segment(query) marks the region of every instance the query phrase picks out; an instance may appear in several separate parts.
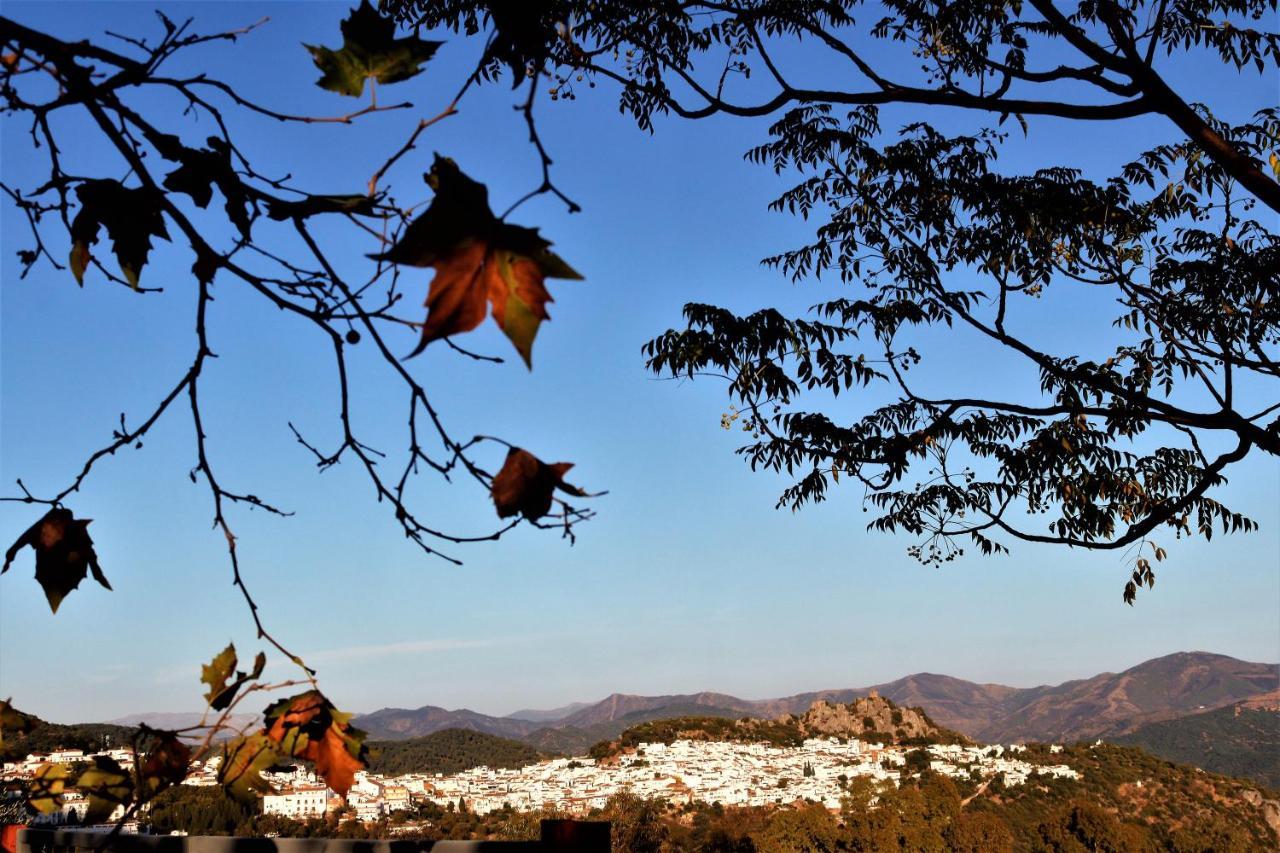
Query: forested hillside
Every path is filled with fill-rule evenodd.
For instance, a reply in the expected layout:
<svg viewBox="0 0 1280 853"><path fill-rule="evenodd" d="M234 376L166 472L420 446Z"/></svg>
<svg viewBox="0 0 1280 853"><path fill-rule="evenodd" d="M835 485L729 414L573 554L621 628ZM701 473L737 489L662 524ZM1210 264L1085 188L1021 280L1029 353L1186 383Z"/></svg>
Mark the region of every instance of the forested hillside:
<svg viewBox="0 0 1280 853"><path fill-rule="evenodd" d="M107 723L59 724L38 720L34 728L26 733L6 732L4 738L5 751L9 754L21 757L33 753L46 753L61 749L80 749L90 752L109 747L125 746L131 744L136 728Z"/></svg>
<svg viewBox="0 0 1280 853"><path fill-rule="evenodd" d="M458 729L447 729L425 736L407 740L370 742L370 772L391 776L412 773L455 773L478 766L515 768L534 763L549 756L526 744L476 731Z"/></svg>
<svg viewBox="0 0 1280 853"><path fill-rule="evenodd" d="M1246 703L1200 714L1149 724L1118 738L1116 742L1140 747L1155 755L1174 761L1193 764L1217 773L1251 779L1280 790L1280 711L1273 707L1253 707Z"/></svg>

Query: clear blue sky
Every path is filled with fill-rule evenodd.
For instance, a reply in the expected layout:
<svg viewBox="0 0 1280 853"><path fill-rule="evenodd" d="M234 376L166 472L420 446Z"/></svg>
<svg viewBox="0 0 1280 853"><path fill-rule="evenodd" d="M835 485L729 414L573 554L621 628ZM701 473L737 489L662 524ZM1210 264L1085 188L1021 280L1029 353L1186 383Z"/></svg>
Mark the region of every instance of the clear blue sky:
<svg viewBox="0 0 1280 853"><path fill-rule="evenodd" d="M437 705L495 712L600 698L613 691L653 693L717 690L753 698L869 684L924 670L1022 686L1090 675L1177 650L1206 649L1254 660L1280 660L1280 464L1260 457L1234 469L1220 497L1262 522L1256 535L1172 542L1156 588L1130 609L1119 600L1127 570L1118 555L1019 545L1006 558L967 557L936 570L910 560L904 540L868 533L855 489L798 515L772 508L785 480L750 472L732 453L740 438L719 428L727 403L720 383L655 381L644 373L640 345L679 320L682 303L705 300L744 310L773 303L795 311L831 292L826 285L791 285L757 260L807 239L807 225L764 208L787 181L741 160L767 122L663 122L652 138L615 113L611 92L543 110L542 128L562 185L586 210L573 217L545 198L524 207L515 221L540 226L587 281L551 283L556 302L534 348L535 367L476 365L436 345L410 363L458 434L503 434L546 458L575 461L575 483L610 490L572 548L554 535L522 528L499 543L454 548L464 567L426 558L407 542L353 465L318 474L285 425L291 419L317 440L336 441L336 398L328 343L221 278L210 324L216 359L202 384L214 461L230 488L252 491L297 512L288 520L235 511L245 574L273 631L319 667L322 685L342 708ZM103 463L70 506L88 518L113 594L87 581L51 616L25 552L0 583L0 695L46 718L69 722L200 708L199 665L232 639L246 656L259 648L211 519L208 491L186 477L194 459L190 420L180 407L138 449ZM143 278L166 293L140 297L90 275L86 288L43 266L20 282L14 252L28 246L23 219L3 206L0 478L8 495L19 476L37 493L56 493L90 451L108 440L122 410L136 420L177 380L192 352L190 258L173 244L161 244ZM452 38L421 78L382 90L383 101L411 99L415 110L369 117L355 126L294 128L237 119L241 144L268 174L290 173L320 191L356 192L418 118L446 104L479 46ZM166 4L210 31L273 19L240 43L202 49L222 77L265 105L316 116L349 110L353 101L314 88L315 71L299 42L335 44L345 6L325 4ZM433 128L392 179L406 200L436 149L488 184L497 210L535 183L537 167L506 84L468 95L461 114ZM1149 120L1099 130L1040 120L1008 156L1009 169L1061 161L1096 170L1126 158L1164 126ZM4 14L64 37L100 38L103 30L154 34L153 4L5 3ZM384 449L399 447L405 400L370 357L358 364L362 428ZM1025 330L1061 347L1105 345L1107 324L1067 297L1021 317ZM426 481L418 497L428 519L458 530L484 533L495 519L482 491ZM1238 115L1274 100L1274 81L1233 77L1209 64L1181 82ZM1016 383L1027 376L989 363L964 340L932 339L937 382ZM4 180L30 188L42 162L19 120L0 126ZM356 232L334 231L328 249L358 271L373 247ZM80 145L70 120L67 157L83 157L83 171L118 176L118 163ZM7 544L35 518L31 506L0 505L0 540ZM490 323L466 342L488 353L511 354ZM197 141L206 130L173 113L169 125ZM887 113L888 127L920 117L910 110ZM64 236L50 229L54 251L65 252ZM425 295L429 273L409 271Z"/></svg>

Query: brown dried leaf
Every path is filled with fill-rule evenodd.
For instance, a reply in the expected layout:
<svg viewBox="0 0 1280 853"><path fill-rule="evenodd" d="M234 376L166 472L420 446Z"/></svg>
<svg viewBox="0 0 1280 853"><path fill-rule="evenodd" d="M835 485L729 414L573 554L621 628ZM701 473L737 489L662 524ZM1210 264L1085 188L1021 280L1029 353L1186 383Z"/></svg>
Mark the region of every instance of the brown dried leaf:
<svg viewBox="0 0 1280 853"><path fill-rule="evenodd" d="M21 547L30 546L36 553L36 578L44 590L51 608L55 614L63 599L82 581L90 570L98 583L110 591L111 587L101 570L87 529L90 519L75 519L71 511L62 507L55 507L48 512L9 547L0 574L6 573Z"/></svg>

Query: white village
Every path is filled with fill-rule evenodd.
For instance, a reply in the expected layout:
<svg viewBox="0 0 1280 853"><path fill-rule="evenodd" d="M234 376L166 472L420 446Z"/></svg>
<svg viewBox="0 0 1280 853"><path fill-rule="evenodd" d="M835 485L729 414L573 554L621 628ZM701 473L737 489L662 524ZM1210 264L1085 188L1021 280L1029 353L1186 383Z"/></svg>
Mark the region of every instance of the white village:
<svg viewBox="0 0 1280 853"><path fill-rule="evenodd" d="M896 785L907 772L907 754L918 748L927 750L930 769L941 774L978 781L1000 777L1006 786L1019 786L1034 774L1075 780L1080 774L1069 766L1036 764L1019 758L1025 747L941 745L910 747L887 745L850 738L809 738L798 747L779 747L761 743L677 739L671 743L641 743L635 750L603 761L585 757L551 759L516 769L477 767L451 775L417 773L388 777L361 771L345 799L328 789L312 772L298 765L290 772L264 774L276 790L262 798L262 812L297 819L320 817L348 806L356 819L370 823L425 801L456 805L481 814L505 807L521 810L552 808L567 814L582 814L604 806L610 796L625 791L647 798L741 806L783 805L809 801L837 810L849 780L863 778ZM90 761L94 756L78 750L68 750L3 765L5 778L33 777L46 764ZM50 823L79 822L88 806L84 797L68 790L58 811L47 817ZM219 756L193 765L184 785L216 786ZM129 750L116 749L101 753L127 768L133 760Z"/></svg>

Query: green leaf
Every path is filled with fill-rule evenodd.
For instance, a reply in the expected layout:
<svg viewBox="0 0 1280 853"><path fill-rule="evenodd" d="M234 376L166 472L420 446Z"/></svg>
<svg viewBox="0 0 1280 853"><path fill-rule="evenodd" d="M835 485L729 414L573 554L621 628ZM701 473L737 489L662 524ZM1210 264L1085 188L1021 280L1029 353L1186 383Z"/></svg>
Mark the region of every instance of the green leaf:
<svg viewBox="0 0 1280 853"><path fill-rule="evenodd" d="M83 819L86 824L100 823L109 818L117 806L127 805L132 801L133 787L131 778L119 765L115 760L104 756L97 756L93 758L94 764L83 772L76 781L76 788L88 798L88 809Z"/></svg>
<svg viewBox="0 0 1280 853"><path fill-rule="evenodd" d="M82 206L71 224L72 248L69 262L78 283L83 285L83 274L92 256L90 247L97 242L100 228L105 226L113 244L113 250L125 280L136 289L150 250L152 235L169 240L163 217L161 193L147 187L127 188L114 179L87 180L77 186L76 193Z"/></svg>
<svg viewBox="0 0 1280 853"><path fill-rule="evenodd" d="M256 802L258 795L271 792L273 788L261 774L275 764L278 758L272 743L263 732L230 741L224 746L217 774L218 782L230 796L239 801L249 803Z"/></svg>
<svg viewBox="0 0 1280 853"><path fill-rule="evenodd" d="M21 547L30 546L36 553L36 579L44 590L52 611L56 613L61 602L85 577L90 570L98 583L110 591L111 586L102 573L92 541L86 530L91 519L75 519L71 510L55 506L8 548L0 575L7 571Z"/></svg>
<svg viewBox="0 0 1280 853"><path fill-rule="evenodd" d="M214 657L210 663L202 665L201 681L209 686L209 690L205 695L206 700L211 704L226 689L228 680L231 678L238 660L233 643L229 644L224 650Z"/></svg>
<svg viewBox="0 0 1280 853"><path fill-rule="evenodd" d="M322 88L342 94L357 97L363 94L366 79L374 79L380 83L387 84L406 80L421 72L421 65L433 56L442 42L424 40L414 36L395 38L395 21L380 14L367 0L363 1L341 25L344 42L342 49L336 50L321 46L304 45L311 54L315 64L324 74L316 84Z"/></svg>
<svg viewBox="0 0 1280 853"><path fill-rule="evenodd" d="M204 695L213 710L221 711L230 706L239 690L245 683L257 679L261 674L266 664L266 655L260 651L256 657L253 669L248 673L235 671L238 660L233 643L226 648L208 664L202 666L201 681L209 686L209 691ZM231 680L234 672L235 678Z"/></svg>

